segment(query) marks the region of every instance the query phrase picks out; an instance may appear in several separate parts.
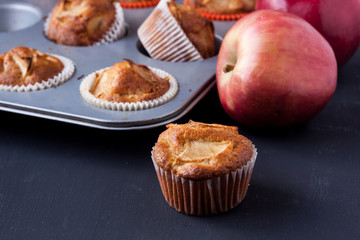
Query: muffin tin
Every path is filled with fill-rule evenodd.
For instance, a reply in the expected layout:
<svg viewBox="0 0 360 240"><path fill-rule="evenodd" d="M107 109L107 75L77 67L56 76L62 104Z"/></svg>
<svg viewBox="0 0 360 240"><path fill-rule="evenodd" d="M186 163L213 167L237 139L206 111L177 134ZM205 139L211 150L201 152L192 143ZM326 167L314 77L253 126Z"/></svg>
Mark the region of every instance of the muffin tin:
<svg viewBox="0 0 360 240"><path fill-rule="evenodd" d="M177 63L154 60L149 57L139 41L136 30L154 8L132 9L124 9L125 20L127 24L127 33L125 37L113 43L105 45L84 47L75 47L59 45L47 39L43 33L44 19L57 1L34 1L37 6L24 2L16 2L0 3L0 14L5 12L8 14L1 14L0 31L0 53L4 53L17 46L24 46L34 48L47 53L61 55L72 60L76 66L76 71L72 78L60 86L43 90L28 92L15 92L1 91L0 100L0 109L7 111L97 128L116 130L145 129L166 124L179 118L188 112L215 84L216 56L202 61ZM135 111L116 111L103 109L93 106L81 98L79 87L82 79L94 71L111 66L115 63L120 61L124 58L128 58L139 64L144 64L148 66L161 69L173 75L179 84L179 90L174 99L162 105L150 109ZM15 15L16 24L20 26L17 30L13 28L14 24L10 20L14 20ZM221 43L221 38L217 35L217 48Z"/></svg>

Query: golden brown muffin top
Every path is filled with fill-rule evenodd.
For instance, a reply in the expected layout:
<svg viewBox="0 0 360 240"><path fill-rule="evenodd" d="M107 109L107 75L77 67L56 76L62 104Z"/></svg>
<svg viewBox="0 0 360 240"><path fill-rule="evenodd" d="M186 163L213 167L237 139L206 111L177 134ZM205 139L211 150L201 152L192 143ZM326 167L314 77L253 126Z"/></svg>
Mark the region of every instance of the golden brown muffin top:
<svg viewBox="0 0 360 240"><path fill-rule="evenodd" d="M49 39L54 41L59 44L78 46L86 46L91 45L98 41L100 41L103 36L111 27L115 19L115 8L112 0L62 0L57 3L52 12L47 35Z"/></svg>
<svg viewBox="0 0 360 240"><path fill-rule="evenodd" d="M63 63L57 58L53 56L43 53L35 49L20 46L12 49L8 52L0 55L0 84L11 86L17 86L25 85L34 84L38 82L42 82L54 77L62 71L64 67Z"/></svg>
<svg viewBox="0 0 360 240"><path fill-rule="evenodd" d="M182 5L177 4L174 2L167 2L170 11L191 42L199 52L204 59L214 56L216 54L215 39L213 23L210 21L204 18L197 12L189 7Z"/></svg>
<svg viewBox="0 0 360 240"><path fill-rule="evenodd" d="M146 65L138 65L131 60L125 59L127 61L117 63L110 68L97 75L93 85L90 91L95 97L112 102L135 102L152 100L158 98L166 93L170 87L169 78L161 78L154 74Z"/></svg>
<svg viewBox="0 0 360 240"><path fill-rule="evenodd" d="M166 171L170 171L174 174L187 179L197 180L210 178L228 173L242 167L250 160L254 153L254 148L250 140L238 133L238 127L226 126L218 124L208 124L196 122L190 120L188 124L167 124L167 130L161 133L153 150L153 157L158 166Z"/></svg>
<svg viewBox="0 0 360 240"><path fill-rule="evenodd" d="M207 12L218 14L233 14L249 12L254 10L255 4L255 0L187 0L187 4L191 7L195 9L203 10Z"/></svg>

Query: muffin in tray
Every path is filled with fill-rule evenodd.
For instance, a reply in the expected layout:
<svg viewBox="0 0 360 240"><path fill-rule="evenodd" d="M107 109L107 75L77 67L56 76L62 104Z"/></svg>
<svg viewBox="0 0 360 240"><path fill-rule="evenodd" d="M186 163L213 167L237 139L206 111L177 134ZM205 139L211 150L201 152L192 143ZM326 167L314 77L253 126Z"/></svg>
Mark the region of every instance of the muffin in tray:
<svg viewBox="0 0 360 240"><path fill-rule="evenodd" d="M126 32L123 10L118 2L114 2L111 0L61 0L56 5L46 20L44 30L46 36L51 40L59 44L74 46L86 46L110 43L122 37Z"/></svg>
<svg viewBox="0 0 360 240"><path fill-rule="evenodd" d="M125 61L114 64L112 67L100 70L87 76L80 85L80 90L81 94L86 101L98 107L115 110L139 110L157 106L170 100L176 95L178 88L176 80L169 74L159 69L149 68L144 65L139 65L130 60L125 59Z"/></svg>
<svg viewBox="0 0 360 240"><path fill-rule="evenodd" d="M32 48L20 46L12 49L8 52L0 55L0 90L17 91L26 91L37 90L57 86L70 78L75 70L73 63L67 58L55 55L46 54Z"/></svg>
<svg viewBox="0 0 360 240"><path fill-rule="evenodd" d="M186 214L197 215L207 215L220 213L228 210L234 207L242 201L246 194L248 186L257 155L257 150L249 139L239 134L237 127L228 126L217 124L208 124L190 121L186 124L171 124L167 125L167 130L160 134L157 142L153 148L152 155L152 159L163 194L167 202L178 211Z"/></svg>
<svg viewBox="0 0 360 240"><path fill-rule="evenodd" d="M126 8L138 8L151 7L157 5L160 0L118 0L116 1L120 2L121 7Z"/></svg>
<svg viewBox="0 0 360 240"><path fill-rule="evenodd" d="M142 44L152 58L160 60L176 62L202 60L214 56L216 53L214 29L212 22L204 18L197 12L190 8L168 0L162 0L144 22L138 29L138 36Z"/></svg>
<svg viewBox="0 0 360 240"><path fill-rule="evenodd" d="M254 10L255 6L255 0L184 0L184 5L190 6L191 8L195 9L201 13L201 15L211 20L236 20L240 18L250 12Z"/></svg>

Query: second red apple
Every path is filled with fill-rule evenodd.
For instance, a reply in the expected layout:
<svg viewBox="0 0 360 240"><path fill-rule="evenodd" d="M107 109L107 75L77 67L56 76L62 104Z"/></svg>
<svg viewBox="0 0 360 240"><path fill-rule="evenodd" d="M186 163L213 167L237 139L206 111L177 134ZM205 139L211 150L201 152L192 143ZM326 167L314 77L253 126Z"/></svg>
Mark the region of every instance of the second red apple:
<svg viewBox="0 0 360 240"><path fill-rule="evenodd" d="M256 10L265 9L279 10L292 13L301 17L307 21L321 33L325 37L332 47L335 53L339 67L348 61L358 48L360 41L360 0L274 0L256 0Z"/></svg>

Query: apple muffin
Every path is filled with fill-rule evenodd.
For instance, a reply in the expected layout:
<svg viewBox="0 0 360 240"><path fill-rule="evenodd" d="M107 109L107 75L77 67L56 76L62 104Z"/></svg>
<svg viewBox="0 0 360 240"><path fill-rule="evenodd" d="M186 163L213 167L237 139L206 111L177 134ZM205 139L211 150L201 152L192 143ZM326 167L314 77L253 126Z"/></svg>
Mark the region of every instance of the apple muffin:
<svg viewBox="0 0 360 240"><path fill-rule="evenodd" d="M255 0L185 0L183 4L189 6L194 9L195 9L201 13L205 17L211 20L235 20L240 18L246 14L254 10L255 8Z"/></svg>
<svg viewBox="0 0 360 240"><path fill-rule="evenodd" d="M139 65L128 59L125 59L125 61L114 64L112 67L95 72L84 79L80 87L80 90L84 99L96 106L110 109L125 110L133 110L149 108L166 102L173 98L177 92L177 84L175 79L170 74L158 69L151 69L144 65ZM134 108L126 109L130 106L134 106Z"/></svg>
<svg viewBox="0 0 360 240"><path fill-rule="evenodd" d="M176 62L202 60L214 56L216 52L214 29L212 22L204 18L197 12L189 7L184 6L168 0L162 0L139 28L138 33L139 38L144 47L152 58L160 60Z"/></svg>
<svg viewBox="0 0 360 240"><path fill-rule="evenodd" d="M73 46L87 46L102 43L108 43L116 40L125 34L125 25L122 10L119 3L115 3L111 0L61 0L56 5L52 11L45 24L45 35L51 40L59 44Z"/></svg>
<svg viewBox="0 0 360 240"><path fill-rule="evenodd" d="M58 56L57 57L43 53L35 49L21 46L12 49L8 52L0 55L0 90L19 91L25 91L36 90L57 85L68 79L72 74L74 70L74 67L70 61L65 58Z"/></svg>
<svg viewBox="0 0 360 240"><path fill-rule="evenodd" d="M160 134L157 142L153 148L152 155L153 162L161 188L163 195L170 206L183 213L194 215L206 215L220 213L228 210L234 207L242 201L246 193L256 158L257 154L256 149L250 140L238 133L237 127L214 124L208 124L196 122L190 120L187 124L167 124L167 130Z"/></svg>

